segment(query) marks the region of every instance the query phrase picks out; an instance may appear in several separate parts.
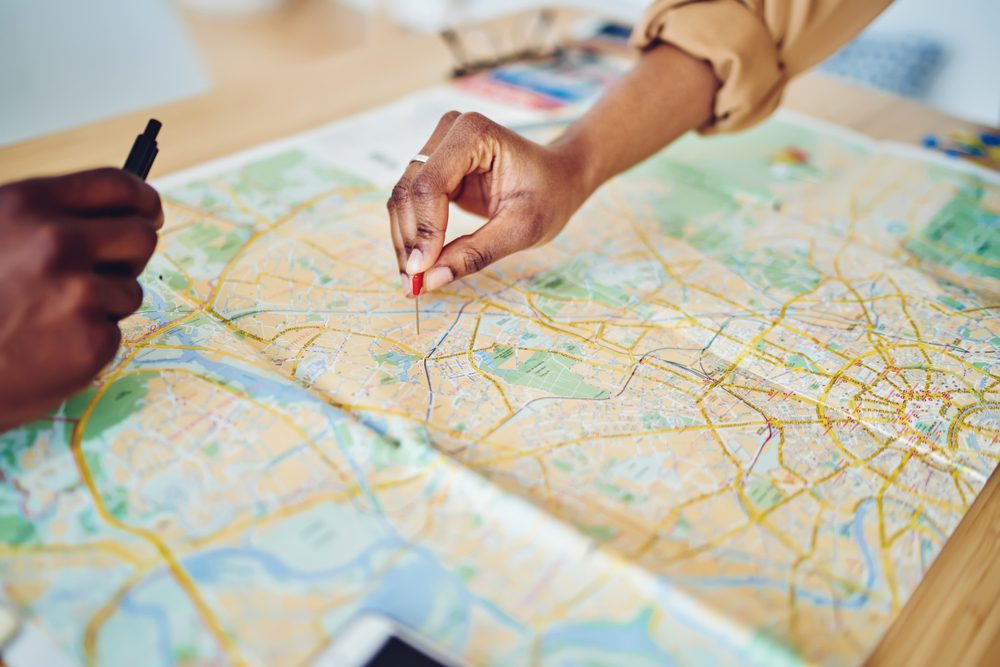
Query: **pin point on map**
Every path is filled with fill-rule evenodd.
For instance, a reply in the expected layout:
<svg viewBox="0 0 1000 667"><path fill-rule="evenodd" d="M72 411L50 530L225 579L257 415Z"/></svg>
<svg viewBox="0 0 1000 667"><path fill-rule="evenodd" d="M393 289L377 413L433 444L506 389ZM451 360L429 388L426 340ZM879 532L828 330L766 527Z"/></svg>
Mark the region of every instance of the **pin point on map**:
<svg viewBox="0 0 1000 667"><path fill-rule="evenodd" d="M415 304L416 333L420 335L420 321L419 300L419 296L421 292L423 283L423 273L417 273L411 277L411 291L414 296Z"/></svg>

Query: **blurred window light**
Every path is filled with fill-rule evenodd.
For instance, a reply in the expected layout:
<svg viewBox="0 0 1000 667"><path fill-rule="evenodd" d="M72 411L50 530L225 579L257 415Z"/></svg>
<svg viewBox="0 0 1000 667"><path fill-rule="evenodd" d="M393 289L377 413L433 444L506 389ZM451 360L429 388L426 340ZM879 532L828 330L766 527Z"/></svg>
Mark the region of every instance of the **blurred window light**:
<svg viewBox="0 0 1000 667"><path fill-rule="evenodd" d="M210 85L193 44L167 0L5 0L0 3L0 88L5 94L0 109L0 146L201 93Z"/></svg>

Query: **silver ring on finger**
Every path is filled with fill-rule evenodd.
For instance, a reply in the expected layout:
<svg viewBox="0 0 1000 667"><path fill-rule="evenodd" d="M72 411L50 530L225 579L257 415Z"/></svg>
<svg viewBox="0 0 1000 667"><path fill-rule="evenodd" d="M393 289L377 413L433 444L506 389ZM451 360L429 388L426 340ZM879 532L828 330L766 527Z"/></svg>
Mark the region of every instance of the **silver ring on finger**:
<svg viewBox="0 0 1000 667"><path fill-rule="evenodd" d="M424 164L429 160L429 156L421 153L412 157L410 161L411 164L415 162L419 163Z"/></svg>

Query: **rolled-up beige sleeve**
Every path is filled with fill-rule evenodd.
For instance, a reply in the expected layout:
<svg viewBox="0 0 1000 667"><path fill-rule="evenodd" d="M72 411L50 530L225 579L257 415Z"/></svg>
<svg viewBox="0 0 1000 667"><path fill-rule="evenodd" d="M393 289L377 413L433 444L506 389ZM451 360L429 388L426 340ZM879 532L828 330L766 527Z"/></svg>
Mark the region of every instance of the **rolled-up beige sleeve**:
<svg viewBox="0 0 1000 667"><path fill-rule="evenodd" d="M740 130L763 120L778 106L785 86L790 79L820 62L848 41L890 4L891 0L656 0L648 10L631 38L635 46L643 49L658 41L672 44L710 63L721 84L715 99L713 120L699 131L706 133Z"/></svg>

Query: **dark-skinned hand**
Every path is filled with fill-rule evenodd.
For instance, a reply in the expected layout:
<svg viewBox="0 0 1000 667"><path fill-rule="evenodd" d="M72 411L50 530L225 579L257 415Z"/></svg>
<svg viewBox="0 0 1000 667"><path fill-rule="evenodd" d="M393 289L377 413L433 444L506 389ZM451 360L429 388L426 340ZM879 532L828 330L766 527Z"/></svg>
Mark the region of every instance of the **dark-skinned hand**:
<svg viewBox="0 0 1000 667"><path fill-rule="evenodd" d="M409 276L426 271L423 288L431 292L456 279L472 274L512 253L545 243L555 237L592 190L578 179L579 167L573 156L557 147L534 143L480 115L451 112L443 117L421 152L430 156L426 164L413 161L395 187L388 203L392 237L405 292L409 295ZM450 202L487 220L479 230L445 244Z"/></svg>
<svg viewBox="0 0 1000 667"><path fill-rule="evenodd" d="M141 306L143 294L137 279L152 254L163 219L160 199L155 190L139 179L119 169L107 168L48 178L37 178L0 186L0 432L42 416L88 384L115 355L122 338L118 322Z"/></svg>

